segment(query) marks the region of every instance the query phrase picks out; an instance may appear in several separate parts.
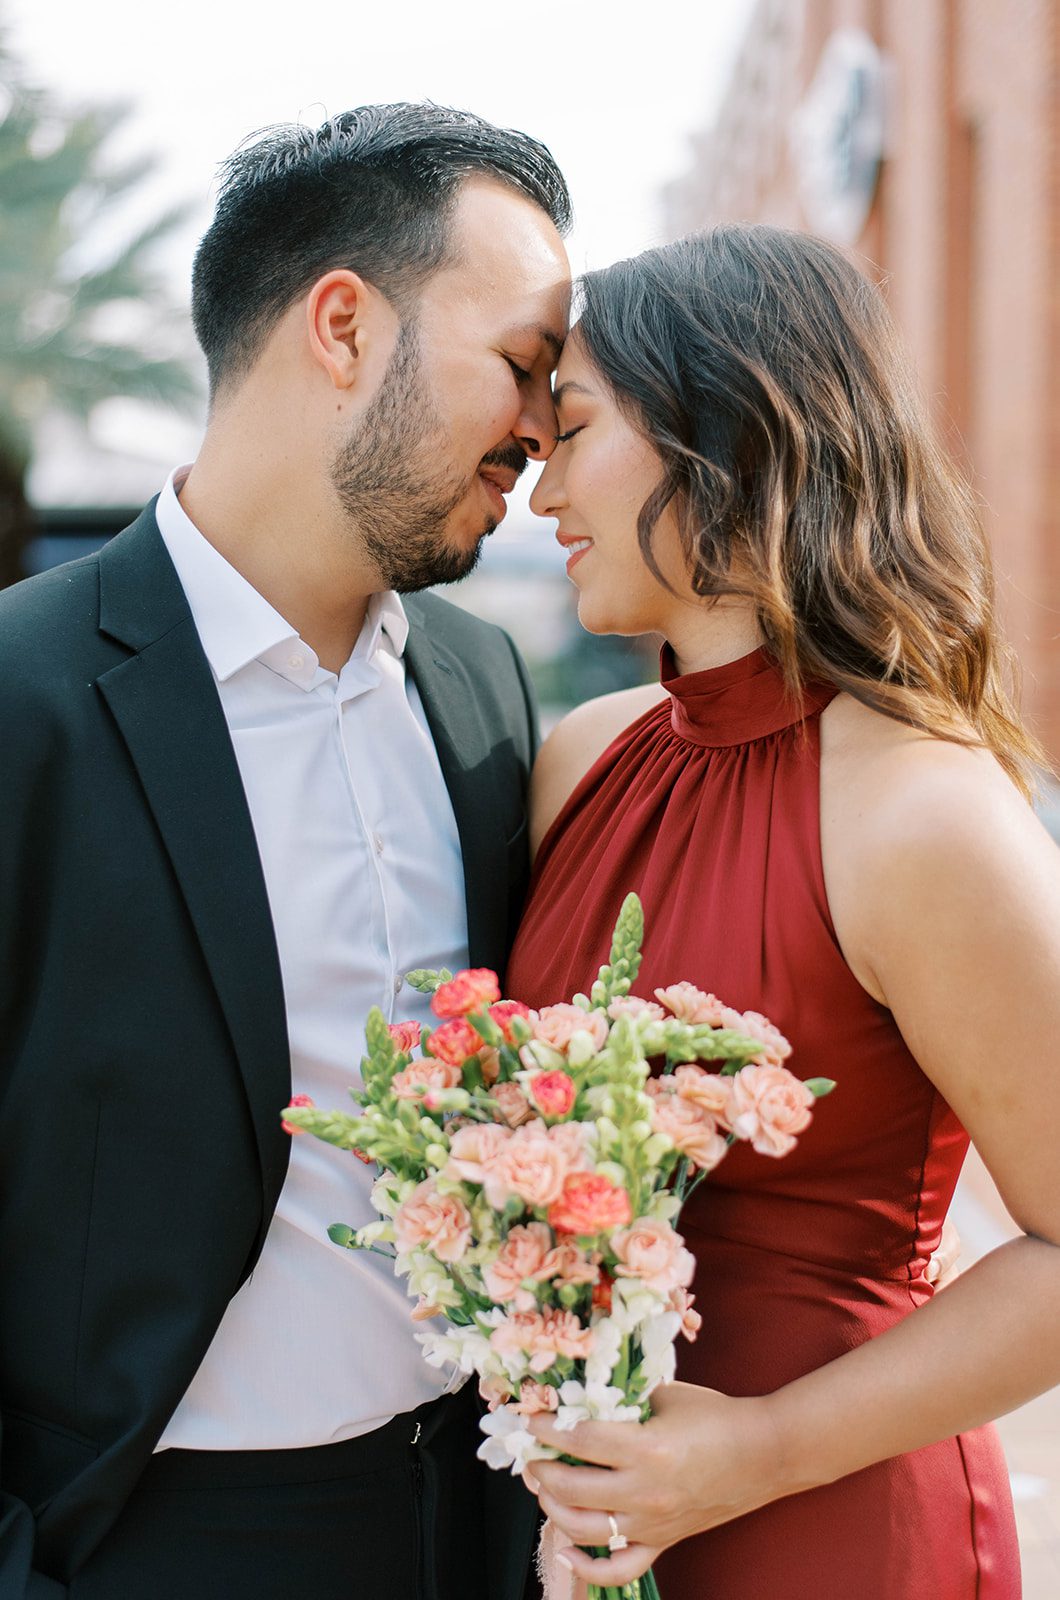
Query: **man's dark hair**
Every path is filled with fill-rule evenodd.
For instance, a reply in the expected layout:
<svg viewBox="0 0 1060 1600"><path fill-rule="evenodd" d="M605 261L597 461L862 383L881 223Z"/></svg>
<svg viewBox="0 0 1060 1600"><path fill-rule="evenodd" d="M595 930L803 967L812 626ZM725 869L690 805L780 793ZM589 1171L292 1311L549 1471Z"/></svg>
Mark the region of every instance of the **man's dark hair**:
<svg viewBox="0 0 1060 1600"><path fill-rule="evenodd" d="M473 174L494 177L531 199L564 234L573 219L566 183L547 147L522 132L499 129L472 114L429 103L364 106L331 118L315 130L299 125L276 126L254 136L223 165L216 215L195 256L192 290L192 320L209 368L211 393L249 370L278 319L321 276L336 268L352 269L380 290L405 316L426 279L447 260L450 218L461 184Z"/></svg>

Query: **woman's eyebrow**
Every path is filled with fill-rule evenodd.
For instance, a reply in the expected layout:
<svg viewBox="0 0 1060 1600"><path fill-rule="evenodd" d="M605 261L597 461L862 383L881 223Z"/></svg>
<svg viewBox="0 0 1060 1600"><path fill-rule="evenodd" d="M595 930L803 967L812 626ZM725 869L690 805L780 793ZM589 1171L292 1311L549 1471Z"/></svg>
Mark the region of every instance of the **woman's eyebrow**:
<svg viewBox="0 0 1060 1600"><path fill-rule="evenodd" d="M592 391L573 380L568 380L557 388L553 394L553 403L558 406L569 393L576 393L592 398Z"/></svg>

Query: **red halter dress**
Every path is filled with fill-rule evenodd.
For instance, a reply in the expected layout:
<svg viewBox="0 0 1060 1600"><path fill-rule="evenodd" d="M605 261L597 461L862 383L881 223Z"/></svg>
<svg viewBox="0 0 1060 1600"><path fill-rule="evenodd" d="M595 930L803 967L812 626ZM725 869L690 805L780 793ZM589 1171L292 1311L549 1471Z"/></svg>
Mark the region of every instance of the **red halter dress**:
<svg viewBox="0 0 1060 1600"><path fill-rule="evenodd" d="M542 844L505 991L537 1007L586 991L608 952L610 934L626 892L639 893L647 916L643 966L633 992L650 999L655 988L686 979L739 1009L762 1011L791 1039L796 1075L837 1080L792 1154L776 1161L738 1145L695 1194L679 1225L699 1264L694 1289L704 1324L694 1345L679 1340L679 1377L739 1396L770 1392L890 1327L931 1297L925 1269L935 1247L968 1144L961 1125L906 1048L890 1012L869 997L843 960L830 917L822 871L819 830L819 716L835 690L810 685L802 707L792 704L776 666L762 651L717 669L678 677L664 651L666 700L639 718L610 745L575 790ZM869 1468L836 1483L785 1499L668 1550L655 1567L664 1600L1016 1600L1021 1592L1016 1534L1004 1457L993 1429L984 1428Z"/></svg>

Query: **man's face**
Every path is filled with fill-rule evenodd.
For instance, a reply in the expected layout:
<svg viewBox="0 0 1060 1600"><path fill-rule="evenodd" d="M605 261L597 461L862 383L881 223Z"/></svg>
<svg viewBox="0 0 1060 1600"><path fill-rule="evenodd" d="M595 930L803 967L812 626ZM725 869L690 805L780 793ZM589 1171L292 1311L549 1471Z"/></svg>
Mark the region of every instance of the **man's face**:
<svg viewBox="0 0 1060 1600"><path fill-rule="evenodd" d="M450 262L428 280L412 318L404 323L380 388L332 465L332 481L384 585L404 593L462 577L474 567L483 540L506 514L504 500L529 458L544 459L552 450L556 428L549 384L567 328L571 277L564 249L555 227L537 206L497 182L475 178L463 185L451 223Z"/></svg>

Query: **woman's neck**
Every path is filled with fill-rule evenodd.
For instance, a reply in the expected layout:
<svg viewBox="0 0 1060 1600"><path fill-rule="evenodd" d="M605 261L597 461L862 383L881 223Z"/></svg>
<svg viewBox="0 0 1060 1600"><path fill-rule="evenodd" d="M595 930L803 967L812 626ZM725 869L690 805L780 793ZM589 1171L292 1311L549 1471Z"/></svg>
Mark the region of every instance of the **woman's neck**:
<svg viewBox="0 0 1060 1600"><path fill-rule="evenodd" d="M761 646L765 641L753 606L747 601L722 597L712 603L698 600L693 604L682 605L663 631L673 651L678 672L682 675L718 667L746 656Z"/></svg>

